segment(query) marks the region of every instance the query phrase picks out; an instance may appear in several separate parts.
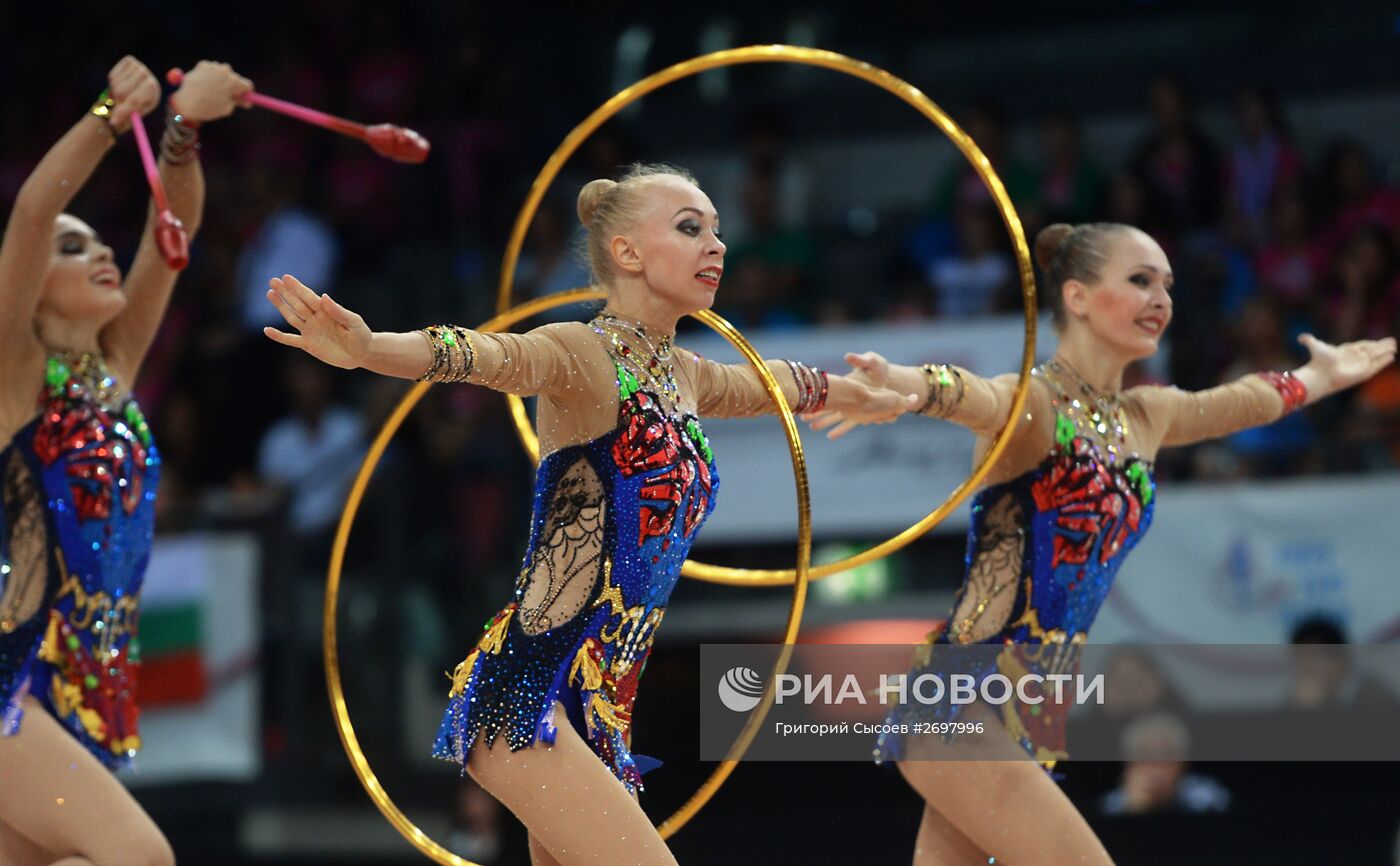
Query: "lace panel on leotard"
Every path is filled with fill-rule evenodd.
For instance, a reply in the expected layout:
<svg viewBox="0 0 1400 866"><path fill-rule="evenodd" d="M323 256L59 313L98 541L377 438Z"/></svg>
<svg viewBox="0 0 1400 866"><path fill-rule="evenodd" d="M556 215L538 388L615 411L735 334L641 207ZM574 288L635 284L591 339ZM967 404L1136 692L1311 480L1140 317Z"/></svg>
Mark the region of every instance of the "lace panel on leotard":
<svg viewBox="0 0 1400 866"><path fill-rule="evenodd" d="M591 597L601 569L605 515L604 490L601 480L587 459L581 457L561 476L546 518L546 524L529 564L521 578L525 585L520 605L519 623L526 634L539 634L566 623L579 613Z"/></svg>
<svg viewBox="0 0 1400 866"><path fill-rule="evenodd" d="M1017 583L1022 573L1025 538L1025 517L1021 506L1012 493L1004 493L994 501L985 505L986 511L981 517L983 528L969 566L967 577L948 625L949 638L954 642L967 643L982 641L1000 632L1010 620L1017 595Z"/></svg>
<svg viewBox="0 0 1400 866"><path fill-rule="evenodd" d="M48 540L44 497L27 465L18 452L12 449L4 454L3 479L4 524L8 537L0 540L0 550L6 555L2 560L9 573L0 574L0 629L7 633L38 614L45 603L48 578L47 554Z"/></svg>

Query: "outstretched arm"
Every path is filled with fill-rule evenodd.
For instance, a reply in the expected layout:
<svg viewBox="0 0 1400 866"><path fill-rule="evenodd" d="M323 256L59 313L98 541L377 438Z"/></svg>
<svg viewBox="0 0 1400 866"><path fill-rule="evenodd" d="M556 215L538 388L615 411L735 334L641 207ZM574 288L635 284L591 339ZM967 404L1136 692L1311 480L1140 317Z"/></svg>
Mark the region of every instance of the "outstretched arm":
<svg viewBox="0 0 1400 866"><path fill-rule="evenodd" d="M781 360L765 360L765 365L777 381L789 408L798 412L822 408L862 419L862 423L882 423L893 420L916 405L912 392L901 392L876 386L845 376L827 374L804 365ZM695 385L698 413L703 417L751 417L773 413L773 405L756 371L750 364L722 364L699 356L686 350L677 350L678 357Z"/></svg>
<svg viewBox="0 0 1400 866"><path fill-rule="evenodd" d="M445 382L467 382L522 396L556 393L566 388L575 365L575 346L570 346L569 333L583 326L573 323L547 325L524 334L485 333L454 326L432 327L410 333L372 331L359 315L335 302L328 294L318 294L289 274L270 281L269 299L298 334L284 333L268 326L263 333L278 343L298 348L328 364L347 369L363 368L382 375L406 379Z"/></svg>
<svg viewBox="0 0 1400 866"><path fill-rule="evenodd" d="M183 224L192 240L199 228L204 204L205 185L197 151L197 126L230 115L252 88L252 82L236 74L228 64L201 61L183 80L178 91L169 99L165 133L161 139L159 171L171 211ZM139 247L126 281L128 303L120 315L104 328L100 339L107 359L129 387L133 383L163 317L179 273L169 268L159 250L155 239L156 211L152 201Z"/></svg>
<svg viewBox="0 0 1400 866"><path fill-rule="evenodd" d="M46 154L18 191L0 249L0 310L0 349L4 371L26 354L38 350L33 334L33 319L53 252L54 224L112 146L116 134L129 130L131 113L149 111L159 100L159 86L144 65L129 55L121 59L108 74L108 93L112 102L106 119L90 112L77 122Z"/></svg>
<svg viewBox="0 0 1400 866"><path fill-rule="evenodd" d="M915 367L891 364L878 353L868 352L863 354L849 353L844 357L853 367L851 379L875 387L882 387L901 394L913 395L911 411L951 421L984 436L992 436L1006 422L1019 377L1014 373L1003 374L989 380L954 365L926 365ZM862 422L833 409L813 419L813 430L829 429L828 438L839 438Z"/></svg>
<svg viewBox="0 0 1400 866"><path fill-rule="evenodd" d="M1287 373L1264 372L1247 375L1233 382L1197 392L1185 391L1173 387L1143 386L1128 392L1142 400L1148 416L1162 431L1161 447L1182 446L1228 435L1250 427L1272 423L1289 412L1365 381L1395 360L1396 339L1351 342L1335 347L1305 333L1299 339L1313 357L1302 367Z"/></svg>

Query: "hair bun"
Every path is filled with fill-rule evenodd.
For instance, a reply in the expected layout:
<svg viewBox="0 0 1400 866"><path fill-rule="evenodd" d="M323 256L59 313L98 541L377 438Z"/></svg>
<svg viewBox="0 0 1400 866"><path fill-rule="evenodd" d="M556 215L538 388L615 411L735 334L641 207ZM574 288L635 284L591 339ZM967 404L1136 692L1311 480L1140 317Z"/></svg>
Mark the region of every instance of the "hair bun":
<svg viewBox="0 0 1400 866"><path fill-rule="evenodd" d="M1046 227L1039 232L1036 238L1034 246L1034 257L1042 271L1048 271L1054 257L1074 230L1073 226L1063 223L1057 223Z"/></svg>
<svg viewBox="0 0 1400 866"><path fill-rule="evenodd" d="M584 226L590 226L602 198L618 186L617 182L609 179L596 179L583 186L579 194L577 202L577 211L579 219Z"/></svg>

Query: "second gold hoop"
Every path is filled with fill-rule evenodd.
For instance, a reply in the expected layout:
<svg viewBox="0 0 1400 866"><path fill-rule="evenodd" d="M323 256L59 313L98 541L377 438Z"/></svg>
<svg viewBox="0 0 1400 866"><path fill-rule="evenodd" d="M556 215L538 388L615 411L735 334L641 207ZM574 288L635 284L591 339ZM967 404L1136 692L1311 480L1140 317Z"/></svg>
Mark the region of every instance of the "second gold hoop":
<svg viewBox="0 0 1400 866"><path fill-rule="evenodd" d="M943 503L904 531L853 555L811 569L810 579L820 579L881 558L906 546L941 521L979 486L1008 444L1029 388L1036 341L1036 297L1032 258L1022 225L1004 186L987 159L970 137L940 108L917 88L884 70L842 54L818 49L781 45L759 45L713 52L670 66L618 92L571 131L547 161L533 183L515 223L503 260L498 297L498 312L510 307L514 273L525 235L543 197L566 162L592 133L628 105L671 83L715 68L754 63L789 63L826 68L866 81L900 98L937 126L968 160L992 196L1012 240L1021 281L1025 320L1025 333L1019 379L1006 424L969 477L953 491ZM681 573L685 576L715 583L750 586L790 585L797 577L794 569L750 569L719 566L688 559ZM525 449L538 462L539 446L522 400L508 395L512 419Z"/></svg>

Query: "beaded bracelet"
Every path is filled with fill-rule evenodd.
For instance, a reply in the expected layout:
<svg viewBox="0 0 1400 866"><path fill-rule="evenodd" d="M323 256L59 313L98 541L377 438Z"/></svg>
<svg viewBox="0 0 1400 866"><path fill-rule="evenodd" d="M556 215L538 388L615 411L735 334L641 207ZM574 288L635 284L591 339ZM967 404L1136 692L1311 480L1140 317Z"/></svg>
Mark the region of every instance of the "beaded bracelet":
<svg viewBox="0 0 1400 866"><path fill-rule="evenodd" d="M448 383L465 381L472 371L476 353L470 330L459 326L429 326L418 331L427 341L432 354L432 361L428 369L417 381L423 381Z"/></svg>
<svg viewBox="0 0 1400 866"><path fill-rule="evenodd" d="M929 387L928 397L917 413L931 417L946 418L958 407L964 395L964 381L959 368L946 364L925 364L919 368L924 375ZM944 399L945 389L955 385L955 392L951 400L945 403Z"/></svg>
<svg viewBox="0 0 1400 866"><path fill-rule="evenodd" d="M176 104L174 94L167 101L167 121L173 121L180 126L190 130L197 131L201 126L200 122L192 119L180 112Z"/></svg>
<svg viewBox="0 0 1400 866"><path fill-rule="evenodd" d="M803 363L783 359L793 376L799 397L792 411L796 414L811 413L821 411L825 406L829 392L829 377L826 372Z"/></svg>
<svg viewBox="0 0 1400 866"><path fill-rule="evenodd" d="M1279 372L1275 371L1260 371L1256 374L1276 389L1284 401L1284 416L1301 407L1306 401L1308 395L1306 385L1290 371Z"/></svg>
<svg viewBox="0 0 1400 866"><path fill-rule="evenodd" d="M161 155L171 165L185 165L197 157L200 146L198 135L199 124L186 118L178 113L172 102L168 100L165 123L165 127L160 144Z"/></svg>
<svg viewBox="0 0 1400 866"><path fill-rule="evenodd" d="M795 402L793 411L798 413L809 400L806 379L798 363L787 359L782 360L788 367L793 377L797 393L797 398Z"/></svg>
<svg viewBox="0 0 1400 866"><path fill-rule="evenodd" d="M829 392L829 376L826 371L818 368L816 371L820 382L816 402L807 410L813 413L822 411L826 405Z"/></svg>

